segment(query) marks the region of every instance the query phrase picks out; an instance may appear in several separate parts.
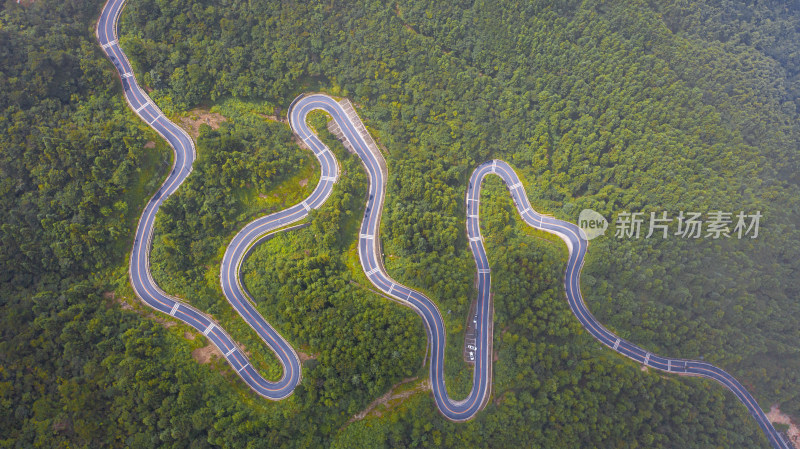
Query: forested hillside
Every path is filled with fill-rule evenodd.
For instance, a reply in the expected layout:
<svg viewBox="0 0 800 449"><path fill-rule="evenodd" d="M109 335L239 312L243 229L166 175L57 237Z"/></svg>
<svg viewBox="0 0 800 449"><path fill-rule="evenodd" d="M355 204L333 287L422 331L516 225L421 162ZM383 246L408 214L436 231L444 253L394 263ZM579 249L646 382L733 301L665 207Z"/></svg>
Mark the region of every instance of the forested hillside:
<svg viewBox="0 0 800 449"><path fill-rule="evenodd" d="M448 388L457 396L466 393L471 372L460 355L475 274L464 231L464 194L471 169L491 156L506 159L519 171L535 209L573 222L585 207L614 219L620 212L759 211L764 215L758 239L616 239L611 235L591 241L581 285L589 308L612 330L653 352L712 361L739 378L767 410L772 403L800 418L800 234L799 230L800 50L796 47L800 8L783 2L676 1L442 2L320 2L128 0L120 25L120 42L154 100L172 116L211 105L227 119L219 129L201 128L194 173L158 215L152 273L162 287L215 316L248 351L268 378L281 376L273 356L232 311L219 290L219 261L226 242L250 219L294 203L310 191L318 176L311 155L294 144L287 124L266 117L304 91L318 90L351 98L385 152L390 178L381 230L388 271L401 282L425 291L446 315ZM563 299L564 247L518 222L506 190L490 178L480 215L493 272L496 355L492 401L473 423L453 424L440 417L429 394L417 393L388 411L349 423L350 418L404 377L426 377L424 329L415 314L374 293L360 270L354 248L367 187L362 167L325 130L322 115L312 121L342 163L343 175L327 205L312 215L309 226L279 236L258 248L245 264L245 281L263 315L305 356L303 382L291 398L274 404L249 392L225 363L198 364L189 353L206 344L204 338L136 306L125 276L133 229L141 208L169 169L169 149L127 109L111 64L103 58L92 33L102 2L46 1L0 6L0 307L0 447L517 447L522 440L532 447L769 447L758 427L734 397L712 382L652 374L610 352L584 332Z"/></svg>

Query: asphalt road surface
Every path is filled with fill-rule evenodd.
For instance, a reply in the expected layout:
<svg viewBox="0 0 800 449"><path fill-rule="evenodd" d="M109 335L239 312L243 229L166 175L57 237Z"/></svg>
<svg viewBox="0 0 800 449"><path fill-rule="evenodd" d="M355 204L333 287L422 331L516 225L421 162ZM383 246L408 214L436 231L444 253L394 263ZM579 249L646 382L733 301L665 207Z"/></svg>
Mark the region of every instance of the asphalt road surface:
<svg viewBox="0 0 800 449"><path fill-rule="evenodd" d="M588 310L582 298L579 279L588 244L585 234L577 225L540 214L533 210L518 176L508 164L498 159L481 164L473 173L467 195L467 221L468 233L479 234L479 226L477 217L479 201L479 187L482 179L489 174L495 174L501 177L508 188L520 215L529 226L557 235L564 241L568 248L569 254L565 278L565 289L570 308L587 331L600 342L617 352L643 365L662 371L682 375L703 377L715 380L733 393L745 406L764 432L772 446L779 449L791 449L789 445L775 429L750 393L734 378L723 370L706 362L662 357L649 352L636 345L618 337L600 324ZM473 242L481 247L479 252L473 249L473 254L484 254L480 240ZM485 256L475 257L479 267L485 262Z"/></svg>
<svg viewBox="0 0 800 449"><path fill-rule="evenodd" d="M302 143L315 154L321 168L320 181L311 195L299 204L251 222L235 236L228 246L222 261L220 279L224 294L232 306L276 354L284 370L283 378L272 383L262 377L234 341L211 317L163 292L153 280L148 266L155 215L163 201L173 194L191 172L196 155L193 141L182 129L167 119L137 83L128 60L118 45L116 27L125 0L109 0L102 12L96 32L99 43L118 71L126 100L133 111L169 142L175 153L174 165L168 177L146 206L138 224L130 261L130 279L137 296L150 307L181 320L205 335L218 348L235 371L256 392L267 399L278 400L290 395L302 377L299 359L290 344L257 312L240 280L241 265L251 248L262 239L307 217L310 211L320 207L329 196L339 176L338 164L333 154L306 125L306 117L312 110L322 110L330 115L339 127L346 145L361 158L370 180L367 204L359 235L359 256L364 273L378 289L416 311L423 319L431 348L430 373L433 394L438 408L451 421L465 421L474 417L485 405L490 395L492 366L491 351L492 333L491 272L480 232L479 211L481 181L490 174L500 176L505 183L523 220L530 226L559 236L570 249L565 279L566 296L573 312L590 334L609 348L643 365L666 372L713 379L729 389L749 410L775 449L792 449L771 424L754 399L740 383L723 370L705 362L661 357L620 338L602 326L587 309L580 292L579 278L588 244L584 234L576 225L537 213L531 207L520 179L509 165L497 159L481 164L472 174L466 194L468 241L476 263L478 280L476 348L472 389L466 398L454 401L447 394L443 372L446 338L441 313L433 302L424 295L393 280L383 267L379 236L380 219L386 186L386 164L357 115L347 101L339 102L326 95L316 94L297 98L289 108L290 126Z"/></svg>

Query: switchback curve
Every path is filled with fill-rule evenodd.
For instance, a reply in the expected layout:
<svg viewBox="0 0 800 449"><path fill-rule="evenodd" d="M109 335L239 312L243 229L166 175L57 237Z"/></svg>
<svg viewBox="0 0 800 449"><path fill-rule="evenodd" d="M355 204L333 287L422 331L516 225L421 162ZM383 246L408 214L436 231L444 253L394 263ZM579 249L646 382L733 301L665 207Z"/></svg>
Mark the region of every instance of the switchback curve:
<svg viewBox="0 0 800 449"><path fill-rule="evenodd" d="M478 212L480 184L485 175L496 174L501 178L508 188L518 212L527 225L558 236L566 243L569 253L565 277L565 290L570 308L586 330L596 339L618 353L643 365L662 371L681 375L705 377L716 381L733 393L748 410L764 432L771 445L777 449L791 449L788 444L772 425L753 397L738 381L725 371L707 362L663 357L649 352L634 344L620 338L600 324L587 308L582 298L579 279L588 245L588 241L583 231L575 224L537 213L532 208L519 178L510 165L500 160L493 160L480 165L472 175L468 191L467 220L468 233L479 234Z"/></svg>
<svg viewBox="0 0 800 449"><path fill-rule="evenodd" d="M617 337L605 328L591 315L581 297L579 279L588 243L580 228L573 224L536 213L530 206L519 178L510 166L503 161L493 160L479 166L472 175L467 192L467 234L478 271L478 313L477 347L472 389L466 399L454 402L447 394L443 373L445 340L446 336L440 312L433 302L422 294L394 281L386 272L382 262L379 239L379 227L386 183L386 164L360 120L347 101L340 103L325 95L313 95L294 101L289 111L290 124L296 135L313 151L321 166L320 181L312 194L300 204L251 222L229 244L222 262L220 279L224 293L229 302L277 355L284 369L284 376L276 383L267 381L250 364L246 356L227 333L207 315L163 292L152 279L149 268L149 259L155 214L165 199L175 192L191 171L196 152L193 142L181 128L169 121L136 82L131 66L118 44L116 28L124 0L109 0L104 7L96 30L97 40L119 73L126 100L137 115L170 143L176 155L173 168L163 185L147 204L138 224L130 264L130 279L137 296L150 307L179 319L206 335L225 355L227 361L247 384L260 395L275 400L287 397L301 380L301 368L295 351L255 310L238 278L241 264L251 247L270 233L305 218L311 209L320 207L328 197L338 177L338 166L332 153L304 123L308 113L318 108L331 115L339 127L346 144L359 155L369 175L369 196L359 238L359 258L366 276L380 290L416 311L423 319L431 346L430 374L434 397L441 413L453 421L468 421L482 409L489 397L491 380L491 336L490 269L480 233L479 218L480 186L484 177L492 173L501 177L506 184L522 218L530 226L559 236L570 250L564 285L570 308L590 334L606 346L635 361L662 371L714 379L730 390L749 410L775 449L791 449L768 420L754 399L740 383L724 371L705 362L660 357Z"/></svg>

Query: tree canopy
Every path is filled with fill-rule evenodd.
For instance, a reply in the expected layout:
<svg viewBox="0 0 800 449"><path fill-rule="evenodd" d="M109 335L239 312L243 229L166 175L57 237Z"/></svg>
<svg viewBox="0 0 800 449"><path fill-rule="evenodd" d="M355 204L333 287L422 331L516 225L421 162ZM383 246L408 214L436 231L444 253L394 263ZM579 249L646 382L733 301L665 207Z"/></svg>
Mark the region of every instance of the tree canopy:
<svg viewBox="0 0 800 449"><path fill-rule="evenodd" d="M203 127L196 138L199 157L192 175L158 214L152 273L161 286L219 319L269 378L281 376L275 358L231 309L218 289L219 260L227 242L248 220L300 201L318 181L312 155L292 141L284 109L298 93L318 90L351 98L386 155L390 176L381 230L387 270L399 281L426 292L442 310L447 328L446 376L452 395L465 394L472 374L460 351L476 273L464 233L464 195L472 168L494 156L517 167L535 209L574 222L583 208L595 209L612 221L623 212L760 211L764 216L758 239L618 239L610 235L592 240L581 282L588 308L609 328L655 353L709 360L739 378L761 403L800 417L800 356L798 143L800 139L797 31L800 9L786 2L678 1L437 2L130 0L122 14L119 39L141 83L173 119L200 105L228 118L218 129ZM417 316L373 292L359 267L354 247L367 189L363 168L325 129L324 115L311 120L341 161L343 175L327 205L312 214L307 227L284 233L258 247L244 266L244 279L260 311L304 355L303 382L288 400L269 404L251 393L222 361L199 365L190 353L208 343L203 337L136 304L127 282L127 256L139 211L169 169L169 148L126 107L113 68L103 57L92 31L103 2L41 0L0 6L0 243L0 447L507 447L525 441L533 447L769 447L756 424L733 396L711 382L653 374L610 352L584 332L563 299L563 244L528 229L516 218L508 195L496 179L488 178L480 217L493 271L496 357L492 401L472 423L454 424L439 415L429 394L414 394L389 410L349 423L350 418L405 377L426 377L424 331Z"/></svg>

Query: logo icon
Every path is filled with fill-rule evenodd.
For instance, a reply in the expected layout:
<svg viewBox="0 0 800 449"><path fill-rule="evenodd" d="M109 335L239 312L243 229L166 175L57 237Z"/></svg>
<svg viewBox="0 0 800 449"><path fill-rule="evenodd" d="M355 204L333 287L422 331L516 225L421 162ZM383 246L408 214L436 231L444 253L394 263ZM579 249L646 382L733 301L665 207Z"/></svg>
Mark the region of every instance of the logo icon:
<svg viewBox="0 0 800 449"><path fill-rule="evenodd" d="M584 233L587 240L590 240L604 234L608 227L608 221L599 213L591 209L584 209L579 213L578 225Z"/></svg>

